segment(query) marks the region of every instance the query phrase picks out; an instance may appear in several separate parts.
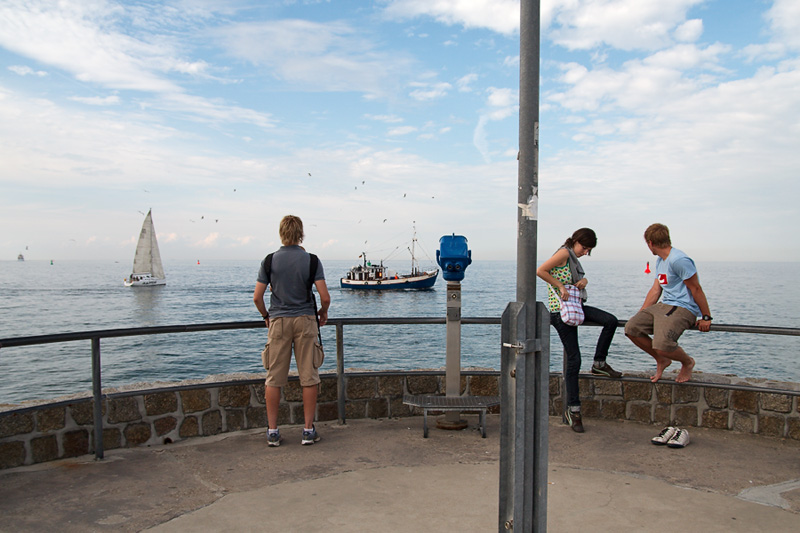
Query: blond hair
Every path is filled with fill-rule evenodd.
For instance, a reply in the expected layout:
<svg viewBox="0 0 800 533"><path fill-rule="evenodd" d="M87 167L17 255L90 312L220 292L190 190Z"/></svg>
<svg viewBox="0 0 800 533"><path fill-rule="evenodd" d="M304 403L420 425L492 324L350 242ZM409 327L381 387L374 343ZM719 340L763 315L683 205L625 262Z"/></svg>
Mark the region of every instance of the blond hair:
<svg viewBox="0 0 800 533"><path fill-rule="evenodd" d="M294 245L299 245L304 240L304 233L302 220L298 217L293 215L286 215L281 221L279 227L279 233L282 244L287 246Z"/></svg>

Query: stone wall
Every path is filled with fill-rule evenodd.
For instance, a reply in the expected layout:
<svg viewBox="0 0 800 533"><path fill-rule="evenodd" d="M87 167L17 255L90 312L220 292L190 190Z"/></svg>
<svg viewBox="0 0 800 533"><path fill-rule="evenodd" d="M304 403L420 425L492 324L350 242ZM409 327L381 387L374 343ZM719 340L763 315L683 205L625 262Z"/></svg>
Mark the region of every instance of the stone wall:
<svg viewBox="0 0 800 533"><path fill-rule="evenodd" d="M764 392L743 389L731 390L715 388L713 383L693 381L689 384L652 384L644 378L631 380L615 380L582 376L580 383L584 417L591 418L623 419L658 425L700 426L800 440L800 417L798 413L798 397L790 392ZM102 405L104 449L162 444L199 436L266 427L263 379L221 380L157 389L108 393ZM11 406L0 412L0 468L7 468L94 453L93 405L90 396L32 406ZM346 375L346 419L400 417L422 414L402 403L403 394L445 394L445 377L442 371L351 373ZM499 395L499 372L464 370L462 374L461 393L479 396ZM302 391L295 377L284 387L279 416L279 426L303 423ZM319 421L338 419L337 383L335 374L322 375L317 415ZM559 373L550 376L550 415L559 415L562 410L562 381ZM796 393L797 385L783 384Z"/></svg>

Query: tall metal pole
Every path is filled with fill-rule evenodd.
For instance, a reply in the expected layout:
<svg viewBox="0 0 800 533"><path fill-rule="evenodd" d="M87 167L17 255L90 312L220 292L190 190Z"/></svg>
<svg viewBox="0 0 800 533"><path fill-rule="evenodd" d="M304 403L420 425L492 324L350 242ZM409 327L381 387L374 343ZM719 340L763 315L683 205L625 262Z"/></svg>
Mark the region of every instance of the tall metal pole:
<svg viewBox="0 0 800 533"><path fill-rule="evenodd" d="M539 83L540 0L520 0L520 90L517 246L517 302L510 303L503 315L501 381L501 441L499 530L530 531L545 532L547 525L547 467L549 383L549 315L543 305L536 302L538 198Z"/></svg>

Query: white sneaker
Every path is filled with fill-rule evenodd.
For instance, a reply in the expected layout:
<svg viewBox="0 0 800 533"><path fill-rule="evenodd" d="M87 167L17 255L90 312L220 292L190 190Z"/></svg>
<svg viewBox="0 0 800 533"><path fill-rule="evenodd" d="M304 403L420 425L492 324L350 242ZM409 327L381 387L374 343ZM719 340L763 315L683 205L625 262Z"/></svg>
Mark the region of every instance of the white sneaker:
<svg viewBox="0 0 800 533"><path fill-rule="evenodd" d="M688 431L684 429L678 429L677 431L667 443L667 446L673 448L682 448L690 443L690 439Z"/></svg>
<svg viewBox="0 0 800 533"><path fill-rule="evenodd" d="M662 429L660 433L655 437L651 438L651 443L657 445L666 445L671 438L678 432L678 428L670 426Z"/></svg>

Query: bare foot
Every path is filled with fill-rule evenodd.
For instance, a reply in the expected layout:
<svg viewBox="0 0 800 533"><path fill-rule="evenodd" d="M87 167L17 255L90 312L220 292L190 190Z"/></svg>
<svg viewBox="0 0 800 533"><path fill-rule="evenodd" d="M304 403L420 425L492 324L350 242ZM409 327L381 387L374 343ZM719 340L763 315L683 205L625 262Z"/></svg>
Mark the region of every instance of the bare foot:
<svg viewBox="0 0 800 533"><path fill-rule="evenodd" d="M695 360L690 357L690 364L683 363L680 371L675 381L679 383L686 382L690 380L692 375L692 371L695 365Z"/></svg>
<svg viewBox="0 0 800 533"><path fill-rule="evenodd" d="M657 364L657 369L655 374L650 378L651 382L655 383L661 378L663 373L665 369L671 365L671 360L667 358L656 358Z"/></svg>

